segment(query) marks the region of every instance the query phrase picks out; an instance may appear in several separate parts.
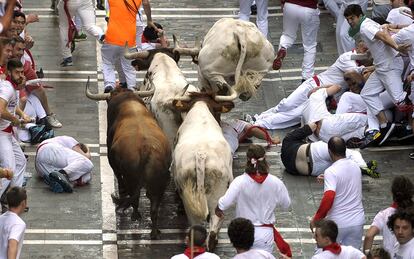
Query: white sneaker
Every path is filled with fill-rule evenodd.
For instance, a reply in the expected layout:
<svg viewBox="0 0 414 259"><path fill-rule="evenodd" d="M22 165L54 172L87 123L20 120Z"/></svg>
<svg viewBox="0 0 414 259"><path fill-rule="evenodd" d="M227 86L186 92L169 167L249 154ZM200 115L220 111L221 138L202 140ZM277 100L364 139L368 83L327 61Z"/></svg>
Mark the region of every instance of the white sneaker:
<svg viewBox="0 0 414 259"><path fill-rule="evenodd" d="M46 117L47 121L50 125L51 127L56 128L61 128L62 126L62 124L56 119L56 115L53 113L51 114Z"/></svg>

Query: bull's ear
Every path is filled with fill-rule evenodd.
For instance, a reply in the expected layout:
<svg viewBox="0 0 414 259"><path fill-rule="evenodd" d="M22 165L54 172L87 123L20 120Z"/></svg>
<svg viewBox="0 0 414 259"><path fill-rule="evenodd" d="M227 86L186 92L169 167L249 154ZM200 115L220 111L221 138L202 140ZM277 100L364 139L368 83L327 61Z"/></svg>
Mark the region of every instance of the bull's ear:
<svg viewBox="0 0 414 259"><path fill-rule="evenodd" d="M220 103L220 113L226 113L230 111L234 108L234 103L232 102L224 102Z"/></svg>
<svg viewBox="0 0 414 259"><path fill-rule="evenodd" d="M179 111L183 112L187 112L189 110L190 106L189 101L177 100L173 100L173 107Z"/></svg>

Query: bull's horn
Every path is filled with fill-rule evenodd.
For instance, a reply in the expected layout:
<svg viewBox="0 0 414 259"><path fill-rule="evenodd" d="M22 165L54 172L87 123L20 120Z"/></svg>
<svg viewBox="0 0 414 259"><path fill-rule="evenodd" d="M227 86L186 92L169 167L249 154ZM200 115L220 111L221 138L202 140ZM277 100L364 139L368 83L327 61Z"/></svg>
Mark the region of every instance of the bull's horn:
<svg viewBox="0 0 414 259"><path fill-rule="evenodd" d="M232 87L229 87L230 95L228 96L218 95L215 97L215 101L217 102L232 101L236 99L238 94L237 93Z"/></svg>
<svg viewBox="0 0 414 259"><path fill-rule="evenodd" d="M154 94L155 88L150 89L152 90L142 91L134 91L134 93L142 98L152 96Z"/></svg>
<svg viewBox="0 0 414 259"><path fill-rule="evenodd" d="M103 100L107 100L109 98L110 94L111 93L94 94L89 91L89 86L90 78L88 75L88 80L87 80L85 93L88 98L92 100L99 100L97 101Z"/></svg>
<svg viewBox="0 0 414 259"><path fill-rule="evenodd" d="M125 44L124 58L125 57L127 59L147 58L149 55L149 51L130 52L129 53L128 42L125 43Z"/></svg>
<svg viewBox="0 0 414 259"><path fill-rule="evenodd" d="M196 56L199 54L200 48L197 43L198 40L196 38L196 46L193 48L184 48L179 46L179 43L175 35L173 35L174 47L173 52L177 52L181 54L180 55Z"/></svg>

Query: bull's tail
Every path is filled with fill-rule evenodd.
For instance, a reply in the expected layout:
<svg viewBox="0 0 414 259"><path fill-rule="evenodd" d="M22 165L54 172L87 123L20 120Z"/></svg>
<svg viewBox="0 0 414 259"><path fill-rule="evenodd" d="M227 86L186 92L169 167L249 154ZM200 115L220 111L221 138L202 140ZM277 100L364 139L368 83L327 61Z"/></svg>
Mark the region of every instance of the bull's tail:
<svg viewBox="0 0 414 259"><path fill-rule="evenodd" d="M207 198L205 192L205 188L204 183L206 167L206 161L207 155L203 152L196 152L195 158L196 162L195 164L196 180L195 184L191 178L186 179L182 187L182 198L186 212L191 224L199 224L206 220L209 212Z"/></svg>
<svg viewBox="0 0 414 259"><path fill-rule="evenodd" d="M236 68L235 75L235 79L236 87L239 83L242 71L242 67L244 63L247 53L247 46L246 35L243 29L233 33L236 40L237 40L240 47L240 55Z"/></svg>
<svg viewBox="0 0 414 259"><path fill-rule="evenodd" d="M234 36L238 43L240 47L240 54L235 73L235 84L234 88L236 92L240 93L247 92L253 97L256 93L256 86L259 85L264 75L261 73L251 70L242 72L242 68L247 56L247 44L246 35L245 31L241 30L234 33Z"/></svg>

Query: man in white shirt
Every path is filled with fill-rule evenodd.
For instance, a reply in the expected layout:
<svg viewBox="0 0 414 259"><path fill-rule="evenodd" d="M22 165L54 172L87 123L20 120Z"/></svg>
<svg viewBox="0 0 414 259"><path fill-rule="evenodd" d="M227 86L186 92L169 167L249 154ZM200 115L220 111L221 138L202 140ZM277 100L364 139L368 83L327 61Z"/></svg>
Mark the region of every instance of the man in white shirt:
<svg viewBox="0 0 414 259"><path fill-rule="evenodd" d="M363 227L365 219L364 214L364 209L362 203L362 185L360 167L354 162L346 157L346 149L345 142L342 138L336 137L332 137L328 143L329 152L334 163L329 168L325 170L324 177L324 194L318 210L311 221L311 230L315 226L315 222L325 218L332 220L337 224L339 229L338 236L338 242L343 245L350 245L360 250L363 231Z"/></svg>
<svg viewBox="0 0 414 259"><path fill-rule="evenodd" d="M247 151L247 164L245 169L245 173L235 178L231 183L224 196L219 199L216 209L216 215L220 218L224 216L223 211L229 209L232 205L236 204L236 217L242 217L251 220L255 228L255 240L252 248L268 251L270 254L273 250L274 241L281 253L291 256L291 251L289 246L276 229L274 225L276 221L275 216L275 211L276 207L280 207L285 210L290 206L290 200L288 192L285 186L281 180L275 176L269 173L269 166L266 160L264 147L252 144Z"/></svg>
<svg viewBox="0 0 414 259"><path fill-rule="evenodd" d="M68 136L59 136L57 137L45 140L38 145L35 159L37 173L39 174L50 187L53 192L73 192L72 185L77 186L82 186L90 182L93 165L91 161L91 155L88 148L84 144L80 143L73 138Z"/></svg>
<svg viewBox="0 0 414 259"><path fill-rule="evenodd" d="M408 101L407 94L403 89L401 77L403 66L402 58L397 56L398 52L406 53L410 46L406 45L398 45L384 29L377 23L366 17L362 11L361 6L352 4L346 8L344 14L351 27L349 32L352 37L359 33L362 39L368 47L374 60L375 70L368 79L361 93L362 98L366 102L369 111L368 115L373 119L378 119L380 125L379 129L374 128L367 131L365 142L365 146L375 143L383 144L391 135L395 128L395 124L389 122L384 112L384 108L380 100L379 95L385 88L388 91L397 107L401 110L405 109Z"/></svg>
<svg viewBox="0 0 414 259"><path fill-rule="evenodd" d="M337 60L325 71L308 79L295 89L288 97L283 99L275 106L259 114L254 116L257 124L268 128L272 128L272 119L277 113L290 111L296 108L308 100L308 96L309 92L316 88L329 86L335 84L340 85L343 91L348 88L344 78L344 74L345 72L354 70L361 74L365 68L364 66L359 66L359 62L352 59L352 55L357 54L364 54L368 50L365 44L361 40L358 44L356 49L345 53L339 56Z"/></svg>
<svg viewBox="0 0 414 259"><path fill-rule="evenodd" d="M409 17L405 15L402 14L401 11L406 10L410 11L410 10L407 6L409 2L408 0L391 0L392 9L389 13L386 20L388 22L391 24L405 25L409 25L413 23L413 20Z"/></svg>
<svg viewBox="0 0 414 259"><path fill-rule="evenodd" d="M364 240L363 252L364 251L366 255L370 252L375 236L381 233L383 237L383 242L382 246L389 254L394 254L394 246L397 241L395 236L387 226L388 218L395 213L397 209L404 209L414 205L414 203L412 199L414 194L414 186L410 179L404 176L398 176L393 179L391 190L393 198L393 202L391 206L378 212L374 218L373 222L370 227L367 231Z"/></svg>
<svg viewBox="0 0 414 259"><path fill-rule="evenodd" d="M389 217L387 224L389 228L394 234L398 242L394 245L394 252L392 255L392 259L409 259L414 258L414 208L410 207L409 209L403 210L398 210L396 213Z"/></svg>
<svg viewBox="0 0 414 259"><path fill-rule="evenodd" d="M254 241L254 236L255 230L254 226L250 220L243 218L236 218L231 221L228 227L228 235L233 246L237 250L237 255L232 259L252 259L250 258L259 259L275 259L275 257L270 253L266 251L258 249L252 249Z"/></svg>
<svg viewBox="0 0 414 259"><path fill-rule="evenodd" d="M220 257L213 253L206 252L205 246L205 242L207 238L207 233L206 229L202 226L198 225L193 225L195 226L190 227L188 234L186 236L185 240L187 247L184 252L184 253L171 257L171 259L187 259L191 258L196 259L220 259Z"/></svg>
<svg viewBox="0 0 414 259"><path fill-rule="evenodd" d="M337 225L334 221L330 220L321 220L315 223L315 227L314 237L317 243L317 247L319 248L316 253L311 259L366 259L363 253L357 249L351 246L339 245L341 244L337 243L338 229Z"/></svg>
<svg viewBox="0 0 414 259"><path fill-rule="evenodd" d="M7 80L0 80L0 167L9 168L15 173L11 181L5 178L1 178L0 189L0 198L9 185L22 187L26 165L26 159L13 133L13 126L23 127L27 123L31 122L31 118L24 113L18 106L19 97L18 96L18 90L23 89L25 79L23 73L23 64L17 60L10 60L7 64Z"/></svg>
<svg viewBox="0 0 414 259"><path fill-rule="evenodd" d="M0 259L18 259L20 255L23 244L24 237L24 233L26 228L26 224L19 216L24 212L27 205L27 197L26 190L20 187L12 187L7 193L7 199L9 210L0 216Z"/></svg>

